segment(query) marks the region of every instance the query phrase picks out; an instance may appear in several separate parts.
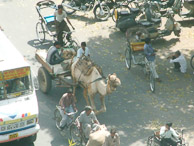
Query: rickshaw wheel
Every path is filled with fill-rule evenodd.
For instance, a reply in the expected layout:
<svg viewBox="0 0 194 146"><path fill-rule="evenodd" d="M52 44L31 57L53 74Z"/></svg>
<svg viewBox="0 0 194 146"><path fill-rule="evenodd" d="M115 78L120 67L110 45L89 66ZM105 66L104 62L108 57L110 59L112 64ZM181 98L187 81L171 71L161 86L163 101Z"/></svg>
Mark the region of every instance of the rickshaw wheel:
<svg viewBox="0 0 194 146"><path fill-rule="evenodd" d="M191 57L190 64L193 70L194 68L194 55Z"/></svg>
<svg viewBox="0 0 194 146"><path fill-rule="evenodd" d="M125 62L127 69L130 69L131 67L132 56L131 53L131 48L129 47L127 47L125 51Z"/></svg>
<svg viewBox="0 0 194 146"><path fill-rule="evenodd" d="M80 131L79 130L75 123L73 123L70 128L70 136L73 142L79 145L80 144L82 143Z"/></svg>
<svg viewBox="0 0 194 146"><path fill-rule="evenodd" d="M36 33L37 37L41 44L42 43L45 41L45 31L42 23L40 22L39 21L36 25Z"/></svg>
<svg viewBox="0 0 194 146"><path fill-rule="evenodd" d="M51 77L47 70L43 67L40 67L38 71L38 79L40 87L40 90L44 93L48 93L50 90L52 86L52 82Z"/></svg>
<svg viewBox="0 0 194 146"><path fill-rule="evenodd" d="M62 118L60 113L58 109L56 108L54 112L54 117L56 121L56 125L58 129L59 126Z"/></svg>
<svg viewBox="0 0 194 146"><path fill-rule="evenodd" d="M150 70L149 78L150 76L150 89L154 94L155 90L155 79L152 72Z"/></svg>
<svg viewBox="0 0 194 146"><path fill-rule="evenodd" d="M77 42L73 40L72 39L71 44L72 46L75 51L76 53L79 48L79 46Z"/></svg>

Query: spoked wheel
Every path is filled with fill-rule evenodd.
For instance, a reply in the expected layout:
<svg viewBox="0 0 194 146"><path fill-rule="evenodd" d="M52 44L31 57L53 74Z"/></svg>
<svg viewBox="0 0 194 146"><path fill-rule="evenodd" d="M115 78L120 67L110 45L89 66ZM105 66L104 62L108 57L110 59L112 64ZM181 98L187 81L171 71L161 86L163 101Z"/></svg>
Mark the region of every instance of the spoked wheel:
<svg viewBox="0 0 194 146"><path fill-rule="evenodd" d="M45 41L45 30L43 24L40 22L39 21L36 25L36 33L37 37L41 44L42 43Z"/></svg>
<svg viewBox="0 0 194 146"><path fill-rule="evenodd" d="M62 119L62 117L58 109L55 109L54 113L54 117L56 122L56 127L58 128L60 126L60 122Z"/></svg>
<svg viewBox="0 0 194 146"><path fill-rule="evenodd" d="M70 132L71 140L75 143L77 144L75 145L81 145L81 137L80 132L78 128L75 123L73 124L72 124L70 128Z"/></svg>
<svg viewBox="0 0 194 146"><path fill-rule="evenodd" d="M193 70L194 68L194 55L191 57L190 64Z"/></svg>
<svg viewBox="0 0 194 146"><path fill-rule="evenodd" d="M96 19L103 21L107 20L110 16L110 8L106 5L100 5L102 6L98 5L94 8L94 14Z"/></svg>
<svg viewBox="0 0 194 146"><path fill-rule="evenodd" d="M44 93L48 93L50 90L52 86L52 82L51 77L47 70L43 67L40 67L38 71L38 79L41 91Z"/></svg>
<svg viewBox="0 0 194 146"><path fill-rule="evenodd" d="M79 47L78 43L74 40L73 39L70 43L71 47L75 50L76 53L77 51L79 48Z"/></svg>
<svg viewBox="0 0 194 146"><path fill-rule="evenodd" d="M72 7L76 7L76 4L74 0L63 0L62 3L64 9L67 14L69 15L73 14L76 10L69 8Z"/></svg>
<svg viewBox="0 0 194 146"><path fill-rule="evenodd" d="M132 56L131 53L131 49L132 48L128 47L127 48L125 51L125 63L127 68L130 69L131 67Z"/></svg>
<svg viewBox="0 0 194 146"><path fill-rule="evenodd" d="M158 146L160 145L156 145L154 140L154 136L150 136L147 141L147 146Z"/></svg>
<svg viewBox="0 0 194 146"><path fill-rule="evenodd" d="M155 79L153 74L150 70L149 76L150 84L150 88L153 93L155 92Z"/></svg>

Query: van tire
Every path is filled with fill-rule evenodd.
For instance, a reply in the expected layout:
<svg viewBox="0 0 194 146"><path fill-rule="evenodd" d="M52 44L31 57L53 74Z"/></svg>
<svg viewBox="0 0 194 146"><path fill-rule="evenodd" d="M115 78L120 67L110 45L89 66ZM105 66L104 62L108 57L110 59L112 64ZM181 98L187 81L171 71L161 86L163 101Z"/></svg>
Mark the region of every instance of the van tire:
<svg viewBox="0 0 194 146"><path fill-rule="evenodd" d="M51 90L52 84L52 80L50 75L47 70L43 67L40 67L38 71L38 78L40 89L42 92L46 94L47 93Z"/></svg>

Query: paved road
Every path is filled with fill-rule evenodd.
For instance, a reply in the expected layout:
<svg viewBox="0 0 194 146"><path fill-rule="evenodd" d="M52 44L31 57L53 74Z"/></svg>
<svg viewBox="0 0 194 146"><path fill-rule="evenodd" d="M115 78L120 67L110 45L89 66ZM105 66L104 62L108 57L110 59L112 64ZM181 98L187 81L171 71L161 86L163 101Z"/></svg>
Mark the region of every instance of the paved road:
<svg viewBox="0 0 194 146"><path fill-rule="evenodd" d="M149 90L148 80L143 73L141 67L137 66L132 66L132 68L129 72L125 67L124 60L124 50L126 46L126 40L124 34L115 29L114 24L111 20L104 22L96 22L91 15L79 13L70 18L72 22L75 26L76 30L75 34L79 42L86 41L91 50L93 60L102 67L105 75L115 72L121 80L122 84L113 94L106 98L107 112L98 116L99 121L103 124L106 124L108 127L113 126L117 127L121 137L121 146L144 146L147 138L156 129L167 121L173 121L175 126L175 127L186 128L186 137L190 144L190 145L194 145L194 141L192 135L194 135L194 128L193 124L194 120L193 114L194 108L193 91L194 79L191 68L188 69L188 73L184 75L172 72L172 67L165 58L168 54L177 49L182 49L188 59L194 52L192 51L193 41L193 36L194 29L191 22L186 23L182 21L183 27L183 31L181 35L180 40L172 35L162 40L162 39L154 41L153 46L159 49L157 60L158 67L157 68L163 82L161 83L156 83L156 93L152 94ZM47 37L48 40L46 44L41 45L37 40L35 32L35 26L38 21L38 16L34 6L38 0L0 0L0 7L1 11L0 16L0 24L4 29L6 34L11 41L27 59L32 66L36 75L40 65L34 58L34 56L36 49L47 49L51 43L51 38ZM37 95L39 103L40 117L39 115L41 129L38 134L37 141L33 144L27 144L24 142L18 142L8 143L12 146L18 145L19 146L33 145L38 146L67 146L67 139L63 137L55 127L55 122L53 119L53 113L55 106L66 89L53 87L51 92L47 95L42 94L40 91L37 91ZM79 111L83 110L85 103L81 89L78 89L76 95L78 99L78 103L77 104ZM100 108L98 96L97 95L96 100L97 107Z"/></svg>

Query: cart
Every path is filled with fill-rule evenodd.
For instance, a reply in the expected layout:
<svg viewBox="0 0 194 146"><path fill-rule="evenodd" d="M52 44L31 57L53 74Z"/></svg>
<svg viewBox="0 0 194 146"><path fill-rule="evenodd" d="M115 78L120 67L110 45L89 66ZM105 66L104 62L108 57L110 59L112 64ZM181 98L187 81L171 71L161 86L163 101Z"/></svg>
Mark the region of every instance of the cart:
<svg viewBox="0 0 194 146"><path fill-rule="evenodd" d="M54 40L56 36L55 27L54 16L54 12L56 9L57 8L55 3L53 1L49 0L45 0L38 2L36 5L36 9L38 13L39 17L39 22L37 22L36 27L36 32L38 40L42 43L45 41L46 33L50 35L50 36L53 37L53 41ZM45 13L48 13L49 12L53 15L45 15ZM44 12L44 16L43 14Z"/></svg>
<svg viewBox="0 0 194 146"><path fill-rule="evenodd" d="M47 51L45 50L37 50L35 54L35 57L37 60L42 66L39 68L38 73L38 78L40 89L43 93L47 93L51 90L52 86L52 82L53 80L58 81L62 82L61 83L60 85L56 85L62 87L67 87L67 88L78 85L76 84L74 84L72 79L71 74L70 68L66 70L65 71L61 64L54 65L50 65L50 64L46 62ZM72 61L72 59L66 59L68 60L64 60L63 63L70 64ZM73 51L74 51L74 49L70 49ZM70 48L66 48L64 49L68 49Z"/></svg>
<svg viewBox="0 0 194 146"><path fill-rule="evenodd" d="M154 78L152 69L147 59L144 54L144 46L145 42L130 42L128 38L128 43L127 47L125 51L125 62L126 66L130 71L132 62L136 65L141 65L139 66L143 67L144 74L148 75L149 77L149 83L151 91L154 92L155 90L155 78Z"/></svg>

